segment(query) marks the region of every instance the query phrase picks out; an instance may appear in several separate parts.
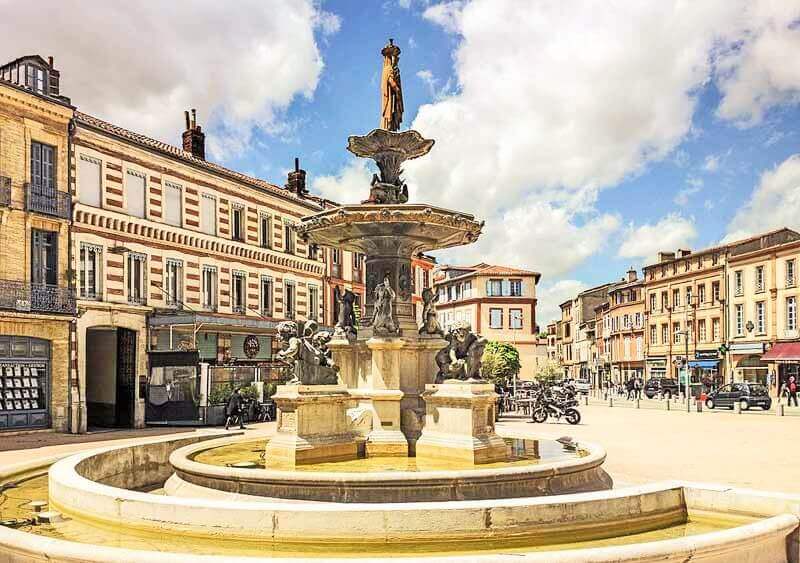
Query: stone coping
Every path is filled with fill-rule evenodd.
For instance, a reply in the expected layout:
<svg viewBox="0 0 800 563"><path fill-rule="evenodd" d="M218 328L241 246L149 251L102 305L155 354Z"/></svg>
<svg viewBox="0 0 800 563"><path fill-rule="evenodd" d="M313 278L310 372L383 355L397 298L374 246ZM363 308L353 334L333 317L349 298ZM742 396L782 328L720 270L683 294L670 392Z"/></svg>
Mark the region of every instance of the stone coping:
<svg viewBox="0 0 800 563"><path fill-rule="evenodd" d="M272 507L272 519L293 511L300 519L296 530L284 529L288 538L321 524L338 528L350 525L341 516L361 515L360 524L377 521L376 513L381 512L403 528L412 527L422 518L440 521L448 537L453 538L452 522L475 523L474 516L480 518L482 533L486 534L487 510L497 523L518 516L541 523L544 511L553 510L572 531L576 518L593 516L604 502L610 510L619 500L618 511L604 525L630 520L634 510L653 509L663 500L665 509L721 510L730 507L736 512L766 517L759 521L726 530L675 539L619 546L521 554L470 554L468 559L480 561L629 561L683 561L694 558L710 561L796 561L800 552L797 539L800 509L800 495L761 492L724 486L672 481L614 490L549 497L481 501L372 505L332 505L305 503L257 503L178 499L125 490L92 482L74 472L76 465L88 456L129 446L112 446L80 454L73 454L55 464L62 471L72 468L67 486L74 487L73 492L91 496L90 502L110 494L120 522L134 524L136 517L162 517L163 530L183 529L178 523L184 516L228 522L237 517L243 521L257 516L258 509ZM145 560L157 563L180 560L179 554L94 546L39 536L0 526L0 562L46 561L53 563L110 561L140 563ZM0 481L44 468L52 459L40 459L0 469ZM262 558L192 555L191 559L199 563L251 562ZM269 531L269 521L258 519L260 538L280 539L278 530ZM129 510L132 506L145 501L167 512ZM416 553L415 560L443 561L443 557L422 557ZM263 558L264 561L298 561L294 558ZM380 561L380 558L367 558L363 561ZM339 518L331 518L332 513L338 513ZM437 508L435 516L428 512Z"/></svg>

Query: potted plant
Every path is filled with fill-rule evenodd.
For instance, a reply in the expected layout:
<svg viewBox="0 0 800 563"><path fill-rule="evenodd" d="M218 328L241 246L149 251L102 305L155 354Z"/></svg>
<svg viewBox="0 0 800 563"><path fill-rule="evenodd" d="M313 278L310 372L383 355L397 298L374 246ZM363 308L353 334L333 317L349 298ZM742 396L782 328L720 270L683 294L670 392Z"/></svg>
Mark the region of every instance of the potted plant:
<svg viewBox="0 0 800 563"><path fill-rule="evenodd" d="M206 416L206 424L215 426L224 424L226 419L225 408L232 393L234 387L229 383L214 386L209 394Z"/></svg>

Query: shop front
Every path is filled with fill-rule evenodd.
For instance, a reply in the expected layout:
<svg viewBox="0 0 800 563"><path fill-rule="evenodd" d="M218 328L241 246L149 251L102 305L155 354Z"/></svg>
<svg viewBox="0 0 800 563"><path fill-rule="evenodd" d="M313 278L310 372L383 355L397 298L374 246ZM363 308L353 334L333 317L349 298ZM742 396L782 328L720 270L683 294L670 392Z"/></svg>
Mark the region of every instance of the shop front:
<svg viewBox="0 0 800 563"><path fill-rule="evenodd" d="M50 363L50 341L36 338L1 336L0 341L0 430L47 428L50 424L50 396L51 390Z"/></svg>
<svg viewBox="0 0 800 563"><path fill-rule="evenodd" d="M768 363L761 358L764 351L764 343L760 342L739 342L730 345L730 364L732 381L739 382L743 382L758 383L766 385L770 384L769 367Z"/></svg>
<svg viewBox="0 0 800 563"><path fill-rule="evenodd" d="M688 361L688 366L690 370L690 384L694 387L701 386L703 391L707 392L720 387L724 384L724 378L720 371L720 365L719 352L716 350L697 350L693 359Z"/></svg>
<svg viewBox="0 0 800 563"><path fill-rule="evenodd" d="M769 382L772 390L775 394L787 383L791 377L794 377L796 382L800 382L800 342L778 342L773 345L770 350L761 356L761 360L769 365Z"/></svg>
<svg viewBox="0 0 800 563"><path fill-rule="evenodd" d="M667 377L667 360L665 356L650 356L646 358L645 365L647 380L660 377Z"/></svg>

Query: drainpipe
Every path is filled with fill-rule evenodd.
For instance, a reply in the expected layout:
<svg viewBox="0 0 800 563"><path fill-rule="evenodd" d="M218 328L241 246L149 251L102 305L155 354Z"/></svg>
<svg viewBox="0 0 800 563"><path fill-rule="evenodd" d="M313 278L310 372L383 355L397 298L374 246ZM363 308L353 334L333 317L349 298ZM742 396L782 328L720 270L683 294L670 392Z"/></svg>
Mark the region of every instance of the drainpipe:
<svg viewBox="0 0 800 563"><path fill-rule="evenodd" d="M73 405L73 387L72 383L73 367L73 354L78 354L74 342L77 342L77 316L69 322L68 351L68 381L70 381L68 396L70 417L74 416L75 420L69 420L71 433L81 434L82 423L81 392L79 374L76 368L74 372L74 399L77 400L77 405ZM75 130L74 116L68 123L67 148L67 188L70 200L70 216L68 220L67 241L68 272L73 273L73 242L72 238L73 232L72 226L74 218L74 203L72 199L72 186L74 181L71 163L73 148L72 140ZM68 280L68 289L72 292L75 288L75 276L69 275Z"/></svg>

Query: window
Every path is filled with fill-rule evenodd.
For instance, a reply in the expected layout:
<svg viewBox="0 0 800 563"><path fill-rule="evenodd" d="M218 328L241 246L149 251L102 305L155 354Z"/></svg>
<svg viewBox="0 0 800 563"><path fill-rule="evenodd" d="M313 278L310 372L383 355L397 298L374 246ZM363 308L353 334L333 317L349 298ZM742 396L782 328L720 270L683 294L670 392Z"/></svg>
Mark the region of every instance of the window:
<svg viewBox="0 0 800 563"><path fill-rule="evenodd" d="M210 266L204 266L202 272L202 305L203 309L211 311L216 311L217 307L217 268Z"/></svg>
<svg viewBox="0 0 800 563"><path fill-rule="evenodd" d="M637 312L635 315L635 327L637 328L641 328L642 326L642 314Z"/></svg>
<svg viewBox="0 0 800 563"><path fill-rule="evenodd" d="M786 330L793 331L797 329L797 320L796 301L796 297L788 297L786 300Z"/></svg>
<svg viewBox="0 0 800 563"><path fill-rule="evenodd" d="M319 248L317 244L312 243L308 243L308 258L312 260L317 260L319 252L318 253Z"/></svg>
<svg viewBox="0 0 800 563"><path fill-rule="evenodd" d="M291 281L285 281L284 284L285 293L284 297L285 311L285 318L290 319L294 319L296 314L296 290L295 283Z"/></svg>
<svg viewBox="0 0 800 563"><path fill-rule="evenodd" d="M653 344L657 344L657 329L656 325L651 325L650 328L650 342Z"/></svg>
<svg viewBox="0 0 800 563"><path fill-rule="evenodd" d="M699 305L706 302L706 287L705 283L698 285L698 297L697 301L698 305Z"/></svg>
<svg viewBox="0 0 800 563"><path fill-rule="evenodd" d="M128 214L135 217L145 218L146 179L144 174L137 171L129 170L126 173L126 201Z"/></svg>
<svg viewBox="0 0 800 563"><path fill-rule="evenodd" d="M713 255L712 253L712 265L717 265L719 261L719 255L718 253L714 253Z"/></svg>
<svg viewBox="0 0 800 563"><path fill-rule="evenodd" d="M213 235L217 235L217 202L215 197L207 194L202 194L200 201L200 228L203 233Z"/></svg>
<svg viewBox="0 0 800 563"><path fill-rule="evenodd" d="M246 305L246 273L241 271L232 271L231 288L231 308L233 313L245 313Z"/></svg>
<svg viewBox="0 0 800 563"><path fill-rule="evenodd" d="M128 278L127 282L128 290L128 299L129 303L144 304L146 301L145 279L146 275L146 255L135 253L128 254L127 265Z"/></svg>
<svg viewBox="0 0 800 563"><path fill-rule="evenodd" d="M502 280L496 279L492 279L487 281L487 296L502 296Z"/></svg>
<svg viewBox="0 0 800 563"><path fill-rule="evenodd" d="M693 297L692 292L692 286L687 286L685 292L686 298L685 302L687 306L691 306L693 304L692 297Z"/></svg>
<svg viewBox="0 0 800 563"><path fill-rule="evenodd" d="M183 265L181 261L172 259L168 259L166 262L164 288L167 306L178 306L182 305L183 273Z"/></svg>
<svg viewBox="0 0 800 563"><path fill-rule="evenodd" d="M740 336L744 334L744 308L742 304L736 304L735 307L735 320L736 334Z"/></svg>
<svg viewBox="0 0 800 563"><path fill-rule="evenodd" d="M423 279L423 288L430 287L430 271L424 268L422 273ZM465 283L465 297L471 297L471 289L472 285L470 280Z"/></svg>
<svg viewBox="0 0 800 563"><path fill-rule="evenodd" d="M522 296L522 280L510 280L510 296Z"/></svg>
<svg viewBox="0 0 800 563"><path fill-rule="evenodd" d="M787 287L791 287L795 285L795 259L791 259L785 261L786 285Z"/></svg>
<svg viewBox="0 0 800 563"><path fill-rule="evenodd" d="M698 337L700 342L706 342L707 340L706 322L704 318L698 321Z"/></svg>
<svg viewBox="0 0 800 563"><path fill-rule="evenodd" d="M511 329L523 329L523 314L521 309L509 309L509 324Z"/></svg>
<svg viewBox="0 0 800 563"><path fill-rule="evenodd" d="M168 182L165 182L164 189L164 221L168 224L176 226L182 226L182 186Z"/></svg>
<svg viewBox="0 0 800 563"><path fill-rule="evenodd" d="M266 214L262 213L259 217L259 242L261 247L265 248L269 248L271 245L271 229L272 229L270 216Z"/></svg>
<svg viewBox="0 0 800 563"><path fill-rule="evenodd" d="M315 286L308 286L308 306L307 319L312 320L317 320L318 315L319 311L319 288Z"/></svg>
<svg viewBox="0 0 800 563"><path fill-rule="evenodd" d="M42 94L47 94L46 85L46 71L40 67L29 64L25 66L26 70L25 75L25 85L36 92Z"/></svg>
<svg viewBox="0 0 800 563"><path fill-rule="evenodd" d="M99 299L101 294L102 252L102 247L88 244L81 244L79 260L80 266L79 278L80 292L81 297L85 299Z"/></svg>
<svg viewBox="0 0 800 563"><path fill-rule="evenodd" d="M743 274L742 270L738 270L734 272L734 287L735 295L743 295Z"/></svg>
<svg viewBox="0 0 800 563"><path fill-rule="evenodd" d="M680 330L680 323L673 323L673 343L675 344L679 344L680 342L681 331Z"/></svg>
<svg viewBox="0 0 800 563"><path fill-rule="evenodd" d="M684 271L687 272L690 270L690 260L686 260L684 263Z"/></svg>
<svg viewBox="0 0 800 563"><path fill-rule="evenodd" d="M764 266L757 266L755 270L755 291L760 292L764 291Z"/></svg>
<svg viewBox="0 0 800 563"><path fill-rule="evenodd" d="M288 222L284 222L284 251L288 253L295 253L295 239L294 234L293 227L292 223Z"/></svg>
<svg viewBox="0 0 800 563"><path fill-rule="evenodd" d="M454 300L454 287L452 286L448 286L447 289L447 301L451 301Z"/></svg>
<svg viewBox="0 0 800 563"><path fill-rule="evenodd" d="M231 208L231 236L232 240L241 241L245 241L245 233L244 235L245 227L244 206L237 204L233 204Z"/></svg>
<svg viewBox="0 0 800 563"><path fill-rule="evenodd" d="M272 277L262 275L260 282L260 307L262 315L267 316L271 316L273 312L273 292L274 282Z"/></svg>
<svg viewBox="0 0 800 563"><path fill-rule="evenodd" d="M56 151L55 147L36 142L31 142L31 183L35 189L34 193L40 197L45 196L53 197L56 189Z"/></svg>
<svg viewBox="0 0 800 563"><path fill-rule="evenodd" d="M502 317L503 319L503 313L502 309L496 308L490 308L489 313L489 324L490 328L495 329L501 329L503 326Z"/></svg>
<svg viewBox="0 0 800 563"><path fill-rule="evenodd" d="M756 302L755 306L756 328L756 332L759 334L765 334L765 302L761 301L760 302Z"/></svg>
<svg viewBox="0 0 800 563"><path fill-rule="evenodd" d="M81 154L79 159L78 178L78 189L79 201L84 204L95 207L102 207L102 161Z"/></svg>
<svg viewBox="0 0 800 563"><path fill-rule="evenodd" d="M676 308L680 306L680 290L678 289L674 289L673 292L672 299L673 303L673 307Z"/></svg>
<svg viewBox="0 0 800 563"><path fill-rule="evenodd" d="M665 310L669 308L668 294L666 291L662 291L661 296L661 300L662 310Z"/></svg>
<svg viewBox="0 0 800 563"><path fill-rule="evenodd" d="M721 337L720 326L720 319L715 317L712 321L712 335L714 341L720 341Z"/></svg>
<svg viewBox="0 0 800 563"><path fill-rule="evenodd" d="M715 303L719 303L720 301L720 283L718 282L712 282L712 302Z"/></svg>
<svg viewBox="0 0 800 563"><path fill-rule="evenodd" d="M662 331L661 340L662 344L667 344L669 341L668 325L667 324L663 324L661 328L662 328L661 333Z"/></svg>
<svg viewBox="0 0 800 563"><path fill-rule="evenodd" d="M54 231L50 231L35 229L31 229L31 283L38 285L58 285L58 257L57 253L58 243L58 233Z"/></svg>
<svg viewBox="0 0 800 563"><path fill-rule="evenodd" d="M358 252L354 252L352 256L353 264L353 268L356 270L361 270L363 266L363 254ZM424 287L427 287L427 279L425 279L423 283L424 283Z"/></svg>

